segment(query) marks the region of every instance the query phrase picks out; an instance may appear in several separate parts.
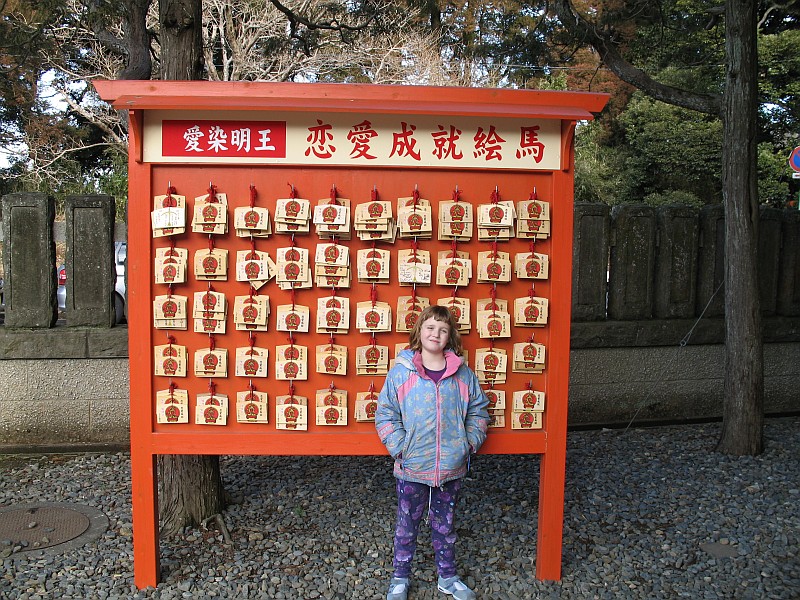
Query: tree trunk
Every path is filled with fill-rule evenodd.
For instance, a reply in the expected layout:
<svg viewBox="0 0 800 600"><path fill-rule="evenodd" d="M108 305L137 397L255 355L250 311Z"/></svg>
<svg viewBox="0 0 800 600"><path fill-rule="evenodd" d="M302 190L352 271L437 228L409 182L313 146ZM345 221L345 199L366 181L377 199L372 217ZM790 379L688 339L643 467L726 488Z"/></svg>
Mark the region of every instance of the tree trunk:
<svg viewBox="0 0 800 600"><path fill-rule="evenodd" d="M161 455L158 460L159 500L159 514L162 534L167 536L177 534L183 527L199 525L203 520L221 512L225 507L225 492L222 485L218 456L192 455ZM203 71L201 0L159 0L159 15L161 26L161 80L197 80L202 77Z"/></svg>
<svg viewBox="0 0 800 600"><path fill-rule="evenodd" d="M125 34L127 53L126 67L118 74L118 79L137 80L149 80L151 76L152 64L150 52L150 35L147 29L146 20L150 0L129 0L125 10Z"/></svg>
<svg viewBox="0 0 800 600"><path fill-rule="evenodd" d="M222 484L218 456L192 455L160 455L159 460L159 515L162 536L170 536L179 532L185 527L198 525L211 516L221 513L225 506L225 492Z"/></svg>
<svg viewBox="0 0 800 600"><path fill-rule="evenodd" d="M711 114L721 114L724 122L723 189L726 223L725 307L726 311L726 352L722 435L718 445L718 451L734 455L757 454L763 450L763 349L757 271L757 248L759 213L756 175L757 55L757 0L726 0L725 5L727 70L723 107L715 95L694 93L661 84L623 58L614 40L613 28L604 28L590 22L575 10L570 0L554 0L553 6L561 22L578 39L593 46L605 64L620 78L657 100Z"/></svg>
<svg viewBox="0 0 800 600"><path fill-rule="evenodd" d="M159 0L159 19L161 27L161 70L161 80L202 80L204 61L202 47L202 0Z"/></svg>
<svg viewBox="0 0 800 600"><path fill-rule="evenodd" d="M726 454L753 455L763 451L763 349L757 271L757 249L759 214L756 174L757 54L757 0L727 0L725 7L727 68L725 93L723 165L723 193L726 218L725 274L726 346L723 422L718 450Z"/></svg>

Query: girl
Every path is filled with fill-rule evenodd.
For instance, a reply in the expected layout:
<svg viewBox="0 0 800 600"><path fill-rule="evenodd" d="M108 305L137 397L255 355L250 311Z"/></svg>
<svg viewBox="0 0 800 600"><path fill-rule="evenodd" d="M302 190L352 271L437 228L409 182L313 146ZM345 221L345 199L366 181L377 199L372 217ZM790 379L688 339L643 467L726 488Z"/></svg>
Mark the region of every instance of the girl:
<svg viewBox="0 0 800 600"><path fill-rule="evenodd" d="M456 541L454 514L462 477L467 473L469 454L476 453L484 441L489 420L488 399L480 387L476 375L463 361L461 340L454 317L446 307L430 306L421 313L410 335L409 349L399 353L380 393L376 415L376 428L380 438L393 458L398 500L397 519L394 541L394 576L390 582L387 600L406 600L419 525L427 504L429 512L433 546L438 573L438 589L458 600L474 600L477 596L461 581L456 572L454 545Z"/></svg>

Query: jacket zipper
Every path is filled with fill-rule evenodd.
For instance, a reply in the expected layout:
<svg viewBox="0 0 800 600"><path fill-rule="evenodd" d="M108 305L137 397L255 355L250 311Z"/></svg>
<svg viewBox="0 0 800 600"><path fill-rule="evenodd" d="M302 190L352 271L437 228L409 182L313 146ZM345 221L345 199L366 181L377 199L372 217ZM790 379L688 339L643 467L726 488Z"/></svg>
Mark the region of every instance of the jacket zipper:
<svg viewBox="0 0 800 600"><path fill-rule="evenodd" d="M439 388L440 381L436 382L435 381L437 415L436 424L436 452L435 457L434 487L439 487L440 483L440 464L441 442L441 406Z"/></svg>

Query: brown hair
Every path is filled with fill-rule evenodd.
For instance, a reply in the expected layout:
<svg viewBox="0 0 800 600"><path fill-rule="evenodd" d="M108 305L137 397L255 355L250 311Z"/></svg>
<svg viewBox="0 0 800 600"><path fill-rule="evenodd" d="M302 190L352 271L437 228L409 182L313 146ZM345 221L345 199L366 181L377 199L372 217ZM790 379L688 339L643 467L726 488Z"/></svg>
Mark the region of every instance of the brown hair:
<svg viewBox="0 0 800 600"><path fill-rule="evenodd" d="M412 351L419 352L422 348L420 338L421 325L430 318L449 324L449 337L446 349L450 349L456 354L460 356L463 354L463 347L461 338L456 320L451 311L447 307L436 305L431 305L424 309L418 318L410 334L409 347Z"/></svg>

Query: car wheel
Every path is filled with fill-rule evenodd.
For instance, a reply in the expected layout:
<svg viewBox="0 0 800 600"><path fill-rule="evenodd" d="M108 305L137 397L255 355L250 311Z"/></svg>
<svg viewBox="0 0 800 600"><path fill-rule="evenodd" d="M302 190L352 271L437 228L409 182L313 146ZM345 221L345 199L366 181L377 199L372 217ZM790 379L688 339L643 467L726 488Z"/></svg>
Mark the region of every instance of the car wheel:
<svg viewBox="0 0 800 600"><path fill-rule="evenodd" d="M124 301L120 295L115 293L114 295L115 315L115 324L121 324L126 322Z"/></svg>

